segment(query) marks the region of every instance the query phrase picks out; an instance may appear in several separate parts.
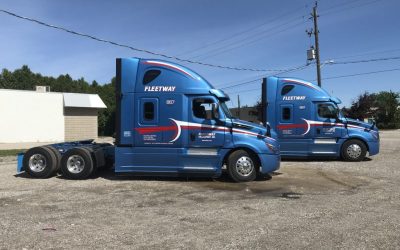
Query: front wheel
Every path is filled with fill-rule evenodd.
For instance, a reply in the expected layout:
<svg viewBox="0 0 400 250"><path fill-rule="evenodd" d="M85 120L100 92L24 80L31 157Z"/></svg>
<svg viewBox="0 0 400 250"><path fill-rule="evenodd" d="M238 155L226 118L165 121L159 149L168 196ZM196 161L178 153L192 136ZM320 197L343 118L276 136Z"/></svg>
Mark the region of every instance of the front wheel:
<svg viewBox="0 0 400 250"><path fill-rule="evenodd" d="M228 172L231 178L236 182L246 182L255 180L257 173L256 167L255 163L258 162L249 153L244 150L238 150L234 152L228 157Z"/></svg>
<svg viewBox="0 0 400 250"><path fill-rule="evenodd" d="M342 158L347 161L353 161L353 162L357 161L361 161L365 158L367 150L366 145L361 141L356 139L352 139L345 142L342 147Z"/></svg>

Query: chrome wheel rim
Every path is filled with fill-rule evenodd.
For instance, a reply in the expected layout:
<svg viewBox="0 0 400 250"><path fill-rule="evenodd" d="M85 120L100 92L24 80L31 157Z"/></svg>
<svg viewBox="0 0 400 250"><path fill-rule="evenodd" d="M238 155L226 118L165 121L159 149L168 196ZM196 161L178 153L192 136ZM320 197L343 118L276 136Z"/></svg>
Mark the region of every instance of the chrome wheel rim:
<svg viewBox="0 0 400 250"><path fill-rule="evenodd" d="M45 156L41 154L33 154L29 159L29 167L31 171L38 173L44 171L45 167L46 169L47 164Z"/></svg>
<svg viewBox="0 0 400 250"><path fill-rule="evenodd" d="M352 159L356 159L357 158L361 155L362 151L361 147L357 144L352 144L348 146L347 151L348 156L352 158Z"/></svg>
<svg viewBox="0 0 400 250"><path fill-rule="evenodd" d="M72 173L77 174L81 173L84 169L85 165L85 161L84 160L81 156L77 155L71 155L67 160L67 167L68 171Z"/></svg>
<svg viewBox="0 0 400 250"><path fill-rule="evenodd" d="M254 169L254 165L252 160L251 158L246 156L243 156L239 158L236 163L236 170L238 174L244 177L250 176Z"/></svg>

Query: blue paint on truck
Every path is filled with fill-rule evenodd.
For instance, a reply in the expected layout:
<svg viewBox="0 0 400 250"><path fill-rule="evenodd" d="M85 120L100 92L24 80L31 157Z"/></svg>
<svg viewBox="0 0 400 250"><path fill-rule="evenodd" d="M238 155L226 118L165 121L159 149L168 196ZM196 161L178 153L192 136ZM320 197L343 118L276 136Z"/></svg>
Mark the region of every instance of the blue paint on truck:
<svg viewBox="0 0 400 250"><path fill-rule="evenodd" d="M265 174L278 170L280 163L279 144L265 127L239 120L233 118L226 104L230 97L221 90L216 89L201 76L187 68L171 62L133 58L124 58L116 60L116 137L115 146L93 143L92 141L55 144L28 150L23 157L19 170L24 170L34 177L49 177L60 169L62 174L68 178L75 179L85 179L98 168L111 164L115 166L115 173L120 174L179 176L200 176L217 177L221 175L223 166L227 166L227 171L234 181L251 181L259 174Z"/></svg>
<svg viewBox="0 0 400 250"><path fill-rule="evenodd" d="M211 176L220 176L222 168L230 154L235 150L243 149L251 153L259 163L259 172L265 174L278 169L280 160L278 142L267 135L266 127L260 126L233 119L226 105L229 98L223 91L214 89L210 83L196 73L182 66L164 61L129 58L131 59L117 59L117 83L120 87L117 94L119 98L117 110L117 120L121 121L117 128L117 133L115 153L115 172L120 173L136 173L154 175L179 175L183 174Z"/></svg>
<svg viewBox="0 0 400 250"><path fill-rule="evenodd" d="M342 115L338 107L341 102L339 99L330 95L323 89L309 82L293 78L268 77L264 79L262 88L263 121L267 121L274 132L273 137L279 141L282 156L286 157L325 156L342 157L347 160L357 161L363 159L367 151L371 156L379 153L379 134L378 130L374 124L370 124L347 118Z"/></svg>

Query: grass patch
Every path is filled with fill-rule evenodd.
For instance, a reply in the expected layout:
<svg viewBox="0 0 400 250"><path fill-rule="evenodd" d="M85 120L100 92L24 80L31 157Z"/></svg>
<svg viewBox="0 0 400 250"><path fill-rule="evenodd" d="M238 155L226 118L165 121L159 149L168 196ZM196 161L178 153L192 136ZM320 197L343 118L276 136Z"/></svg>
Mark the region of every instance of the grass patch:
<svg viewBox="0 0 400 250"><path fill-rule="evenodd" d="M10 150L0 150L0 157L5 156L15 156L19 153L24 152L27 150L25 149L12 149Z"/></svg>

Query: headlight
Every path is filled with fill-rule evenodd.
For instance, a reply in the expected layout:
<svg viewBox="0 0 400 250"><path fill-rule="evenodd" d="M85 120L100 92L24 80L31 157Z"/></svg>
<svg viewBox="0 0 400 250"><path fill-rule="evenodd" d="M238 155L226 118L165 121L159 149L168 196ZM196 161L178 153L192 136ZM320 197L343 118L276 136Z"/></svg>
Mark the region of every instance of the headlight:
<svg viewBox="0 0 400 250"><path fill-rule="evenodd" d="M379 132L377 132L372 130L370 131L373 137L377 140L379 140Z"/></svg>
<svg viewBox="0 0 400 250"><path fill-rule="evenodd" d="M279 149L273 145L267 142L266 141L266 145L269 149L271 151L276 154L277 153L279 152Z"/></svg>

